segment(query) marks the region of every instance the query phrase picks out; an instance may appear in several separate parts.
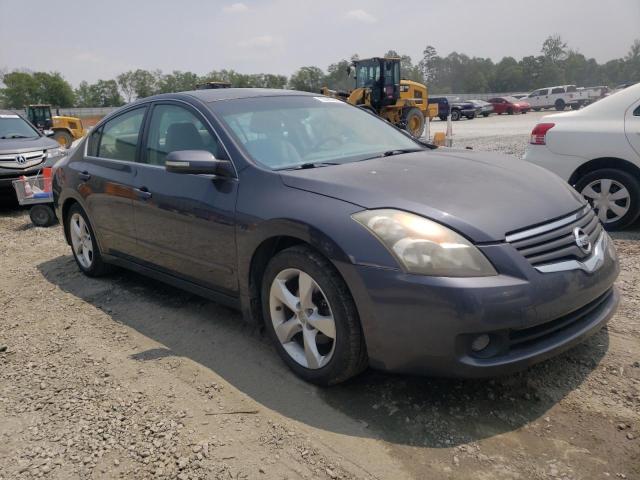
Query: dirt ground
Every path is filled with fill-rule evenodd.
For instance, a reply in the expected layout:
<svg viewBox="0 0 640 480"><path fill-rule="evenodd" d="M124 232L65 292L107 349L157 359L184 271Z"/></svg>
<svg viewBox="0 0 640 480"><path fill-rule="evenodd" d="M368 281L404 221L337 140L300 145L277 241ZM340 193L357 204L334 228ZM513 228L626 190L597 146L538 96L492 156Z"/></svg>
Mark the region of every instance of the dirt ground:
<svg viewBox="0 0 640 480"><path fill-rule="evenodd" d="M622 293L622 306L607 328L570 352L516 375L493 380L467 381L395 376L369 371L345 385L323 390L304 383L288 371L262 333L242 323L239 313L124 270L102 279L88 279L79 273L59 226L44 229L32 227L26 210L11 206L0 211L0 480L37 478L296 479L577 479L640 479L640 248L638 230L615 236L623 270L617 284Z"/></svg>

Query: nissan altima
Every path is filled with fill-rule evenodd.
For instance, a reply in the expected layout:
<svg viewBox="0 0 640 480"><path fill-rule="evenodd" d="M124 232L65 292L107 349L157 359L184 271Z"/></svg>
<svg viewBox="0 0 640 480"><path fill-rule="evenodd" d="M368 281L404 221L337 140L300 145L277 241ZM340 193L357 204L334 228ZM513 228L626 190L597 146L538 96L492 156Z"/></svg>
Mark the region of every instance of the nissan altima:
<svg viewBox="0 0 640 480"><path fill-rule="evenodd" d="M242 310L244 318L263 325L285 363L306 381L328 386L348 379L369 366L390 371L462 377L492 376L518 370L566 350L600 329L615 312L619 297L614 285L619 269L612 242L586 201L560 178L539 167L496 154L436 148L413 139L372 114L334 99L302 92L253 89L217 89L154 96L129 104L103 119L69 156L57 164L54 175L55 207L79 269L90 277L106 274L114 265L134 270Z"/></svg>

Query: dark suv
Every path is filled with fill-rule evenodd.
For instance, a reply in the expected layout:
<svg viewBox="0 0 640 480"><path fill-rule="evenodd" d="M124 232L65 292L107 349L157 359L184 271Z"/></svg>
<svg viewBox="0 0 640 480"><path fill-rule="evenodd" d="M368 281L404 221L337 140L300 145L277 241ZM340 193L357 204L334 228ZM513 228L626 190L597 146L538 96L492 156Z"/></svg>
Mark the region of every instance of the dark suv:
<svg viewBox="0 0 640 480"><path fill-rule="evenodd" d="M14 195L12 181L23 175L29 176L35 174L46 165L51 165L66 153L55 140L50 139L17 113L6 110L0 110L0 192L3 196Z"/></svg>
<svg viewBox="0 0 640 480"><path fill-rule="evenodd" d="M613 284L619 271L613 244L585 200L557 176L541 168L491 153L437 149L419 142L378 117L336 99L299 92L253 89L213 89L151 97L125 106L100 122L67 159L57 164L53 184L56 209L79 268L90 277L106 273L111 265L124 266L243 310L245 319L263 323L284 361L303 379L325 385L343 381L369 366L393 371L466 376L494 375L517 370L563 351L599 330L614 313L619 297Z"/></svg>

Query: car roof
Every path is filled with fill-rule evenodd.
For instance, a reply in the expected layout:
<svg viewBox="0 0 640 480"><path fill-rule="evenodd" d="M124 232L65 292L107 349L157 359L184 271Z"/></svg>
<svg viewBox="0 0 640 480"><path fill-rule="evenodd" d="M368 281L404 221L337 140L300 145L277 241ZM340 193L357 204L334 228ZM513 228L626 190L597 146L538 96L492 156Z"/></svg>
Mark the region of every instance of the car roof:
<svg viewBox="0 0 640 480"><path fill-rule="evenodd" d="M228 100L247 98L282 96L321 96L321 94L301 91L278 89L250 88L226 88L222 89L210 89L189 91L180 93L194 97L205 103Z"/></svg>

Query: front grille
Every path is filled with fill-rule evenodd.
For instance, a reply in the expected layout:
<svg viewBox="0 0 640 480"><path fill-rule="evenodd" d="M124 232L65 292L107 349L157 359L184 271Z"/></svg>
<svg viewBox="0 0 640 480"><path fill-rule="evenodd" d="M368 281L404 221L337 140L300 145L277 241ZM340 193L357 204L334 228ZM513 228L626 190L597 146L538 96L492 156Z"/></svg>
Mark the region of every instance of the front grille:
<svg viewBox="0 0 640 480"><path fill-rule="evenodd" d="M574 230L580 227L588 236L593 246L602 233L602 226L592 209L588 206L575 213L555 221L507 234L506 241L516 249L534 266L569 260L583 260L591 254L586 253L577 245Z"/></svg>
<svg viewBox="0 0 640 480"><path fill-rule="evenodd" d="M41 150L10 154L4 154L0 155L0 168L4 168L18 170L22 170L30 168L43 162L46 157L45 151ZM23 163L18 162L17 157L23 157L24 161Z"/></svg>
<svg viewBox="0 0 640 480"><path fill-rule="evenodd" d="M522 329L509 331L508 340L509 349L518 348L523 348L535 342L538 342L557 334L570 327L588 321L592 318L591 314L607 301L613 293L611 289L607 292L588 304L573 312L555 320L534 326Z"/></svg>

